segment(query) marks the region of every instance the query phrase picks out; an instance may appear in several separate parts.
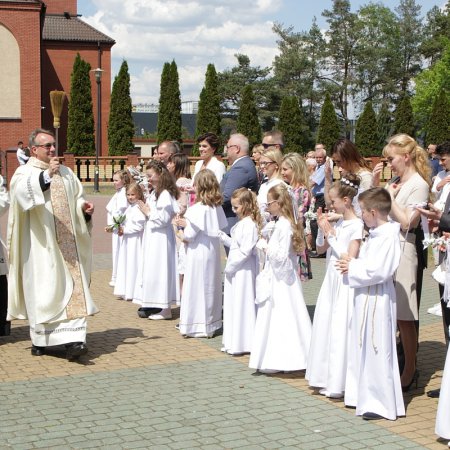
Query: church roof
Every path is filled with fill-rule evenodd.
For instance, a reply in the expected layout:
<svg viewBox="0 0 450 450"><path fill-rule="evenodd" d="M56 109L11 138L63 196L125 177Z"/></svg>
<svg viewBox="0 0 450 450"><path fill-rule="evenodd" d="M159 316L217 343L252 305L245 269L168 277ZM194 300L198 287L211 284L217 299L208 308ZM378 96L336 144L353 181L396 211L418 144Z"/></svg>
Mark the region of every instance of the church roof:
<svg viewBox="0 0 450 450"><path fill-rule="evenodd" d="M107 43L113 45L115 40L97 30L93 27L75 16L53 15L46 15L43 30L43 40L48 41L96 42Z"/></svg>

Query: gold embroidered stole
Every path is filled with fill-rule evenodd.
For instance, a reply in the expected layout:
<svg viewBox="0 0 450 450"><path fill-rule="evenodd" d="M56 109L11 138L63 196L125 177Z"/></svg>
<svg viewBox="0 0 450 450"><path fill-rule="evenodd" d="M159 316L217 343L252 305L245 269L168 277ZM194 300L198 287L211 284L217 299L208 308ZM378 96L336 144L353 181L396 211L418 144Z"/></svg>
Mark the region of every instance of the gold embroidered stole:
<svg viewBox="0 0 450 450"><path fill-rule="evenodd" d="M82 281L78 250L76 244L74 229L73 228L68 199L63 179L59 173L53 175L50 187L50 194L55 224L56 238L61 252L73 281L73 289L71 297L66 307L66 311L67 319L73 319L87 316L86 300ZM44 170L48 168L48 165L34 158L31 164Z"/></svg>

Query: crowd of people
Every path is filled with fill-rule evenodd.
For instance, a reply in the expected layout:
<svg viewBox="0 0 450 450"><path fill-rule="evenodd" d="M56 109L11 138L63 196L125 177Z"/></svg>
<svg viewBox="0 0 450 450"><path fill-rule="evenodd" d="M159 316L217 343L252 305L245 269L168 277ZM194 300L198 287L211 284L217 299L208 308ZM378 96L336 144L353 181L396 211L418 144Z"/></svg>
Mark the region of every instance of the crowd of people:
<svg viewBox="0 0 450 450"><path fill-rule="evenodd" d="M138 317L154 320L171 320L173 305L180 305L179 333L184 337L209 338L223 328L222 351L232 355L250 354L249 367L266 374L302 370L312 389L330 398L340 398L366 420L396 418L405 415L403 393L417 386L420 363L417 359L420 297L423 271L426 261L423 242L436 243L444 249L450 236L450 142L443 143L432 150L444 169L433 176L429 156L412 137L402 134L390 137L382 153L394 177L383 187L386 163L381 161L372 170L349 139L340 139L334 144L329 157L322 143L304 157L296 153L283 154L283 136L279 131L266 133L262 143L254 148L252 160L247 137L233 133L225 146L228 171L217 156L220 146L219 138L210 132L197 138L201 157L191 177L189 160L176 142L161 142L154 158L148 162L144 174L122 169L112 175L116 192L107 205L108 221L105 231L112 233L112 275L110 283L117 298L138 304ZM29 318L33 355L44 355L48 346L66 344L68 360L86 353L86 316L97 312L89 293L90 267L90 224L94 206L84 200L82 188L72 171L59 164L51 132L39 129L30 136L31 159L17 170L11 182L11 203L8 227L9 271L8 319ZM311 323L301 285L313 276L309 258L327 256L326 272ZM436 433L450 440L450 356L447 359L441 391L428 393L440 397ZM450 277L444 277L440 290L445 337L448 346ZM36 286L43 278L48 290L46 299ZM440 252L438 258L446 272L445 252ZM222 275L222 245L226 253L226 264ZM339 177L335 181L333 165L337 166Z"/></svg>

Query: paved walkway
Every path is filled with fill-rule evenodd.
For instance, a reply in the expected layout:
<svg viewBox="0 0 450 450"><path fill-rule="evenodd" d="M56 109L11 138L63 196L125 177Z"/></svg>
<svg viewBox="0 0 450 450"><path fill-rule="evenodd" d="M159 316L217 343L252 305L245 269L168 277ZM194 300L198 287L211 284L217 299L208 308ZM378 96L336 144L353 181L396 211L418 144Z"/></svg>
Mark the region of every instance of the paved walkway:
<svg viewBox="0 0 450 450"><path fill-rule="evenodd" d="M445 449L446 442L438 441L434 429L437 400L426 398L425 391L439 386L445 355L440 318L426 314L425 310L437 300L437 287L426 271L418 362L420 372L419 387L406 396L407 416L394 422L386 421L366 422L354 415L354 410L346 409L340 400L330 400L311 393L302 372L270 376L256 375L248 366L248 356L232 357L220 352L221 336L209 340L182 338L174 327L177 320L155 322L137 318L135 305L115 299L108 284L110 273L109 235L102 232L105 197L95 196L97 210L94 231L94 267L92 291L101 313L89 319L88 354L76 362L68 362L64 357L64 352L55 348L51 355L36 358L30 355L30 342L26 322L14 322L11 337L0 338L0 403L2 410L0 425L0 449L27 449L40 448L63 449L107 448L194 449L270 448L315 449L325 448L348 449L370 448L383 449L418 448ZM304 293L311 315L324 271L324 259L313 260L314 280L304 285ZM174 308L175 318L180 311Z"/></svg>

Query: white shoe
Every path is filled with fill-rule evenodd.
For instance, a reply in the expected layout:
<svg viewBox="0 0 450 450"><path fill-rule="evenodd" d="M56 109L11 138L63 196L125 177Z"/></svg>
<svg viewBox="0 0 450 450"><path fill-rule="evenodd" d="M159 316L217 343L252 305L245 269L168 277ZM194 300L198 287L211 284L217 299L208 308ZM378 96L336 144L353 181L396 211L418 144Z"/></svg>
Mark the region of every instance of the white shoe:
<svg viewBox="0 0 450 450"><path fill-rule="evenodd" d="M442 310L441 305L442 304L438 303L434 305L427 310L427 313L438 316L442 316Z"/></svg>
<svg viewBox="0 0 450 450"><path fill-rule="evenodd" d="M268 369L258 369L259 372L265 374L272 374L281 372L280 370Z"/></svg>
<svg viewBox="0 0 450 450"><path fill-rule="evenodd" d="M172 319L172 313L170 308L165 308L167 309L162 309L160 313L151 315L148 318L148 319L153 320L163 320Z"/></svg>
<svg viewBox="0 0 450 450"><path fill-rule="evenodd" d="M114 287L115 287L115 281L110 280L112 281L109 282L109 286Z"/></svg>
<svg viewBox="0 0 450 450"><path fill-rule="evenodd" d="M324 388L322 389L320 389L319 392L320 395L327 396L329 395L329 392Z"/></svg>

